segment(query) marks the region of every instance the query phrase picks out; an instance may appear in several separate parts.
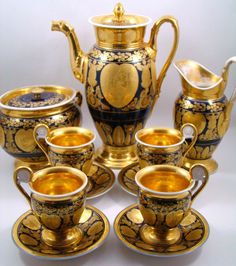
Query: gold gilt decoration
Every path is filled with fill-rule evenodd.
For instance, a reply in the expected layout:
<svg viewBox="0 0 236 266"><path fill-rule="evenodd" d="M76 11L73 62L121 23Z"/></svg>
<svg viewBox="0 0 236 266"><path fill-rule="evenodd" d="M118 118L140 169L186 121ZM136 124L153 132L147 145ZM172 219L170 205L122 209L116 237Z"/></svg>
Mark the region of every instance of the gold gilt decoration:
<svg viewBox="0 0 236 266"><path fill-rule="evenodd" d="M2 146L2 148L5 144L5 136L4 131L1 125L0 126L0 146Z"/></svg>
<svg viewBox="0 0 236 266"><path fill-rule="evenodd" d="M80 149L80 151L76 150L59 152L55 152L51 149L49 149L48 154L49 157L51 162L54 166L60 165L71 166L73 167L81 170L87 174L92 164L93 155L94 151L94 146L95 145L91 144Z"/></svg>
<svg viewBox="0 0 236 266"><path fill-rule="evenodd" d="M113 128L109 125L102 122L96 122L95 125L104 143L108 145L121 147L131 145L135 143L135 136L136 132L142 128L144 128L143 127L142 123L138 123L135 127L135 125L124 125L124 127L120 126L115 126L117 127Z"/></svg>
<svg viewBox="0 0 236 266"><path fill-rule="evenodd" d="M3 129L5 142L4 149L15 157L21 159L20 155L28 155L24 159L24 161L30 161L30 162L46 160L46 158L42 152L38 147L35 142L33 136L33 130L36 125L42 123L46 124L52 129L59 127L66 126L78 126L80 122L80 113L77 107L71 106L69 109L59 114L53 116L49 116L38 118L18 118L6 116L0 114L0 121L1 125L0 132L0 141L2 134L1 132ZM31 156L28 156L30 152Z"/></svg>
<svg viewBox="0 0 236 266"><path fill-rule="evenodd" d="M62 203L54 202L45 202L37 200L37 198L32 197L31 202L31 206L33 211L35 215L44 226L49 229L54 230L58 230L74 226L78 223L76 217L80 217L81 213L84 209L84 205L85 195L84 190L76 195L76 200Z"/></svg>
<svg viewBox="0 0 236 266"><path fill-rule="evenodd" d="M113 172L107 167L100 164L94 162L92 165L88 174L87 198L88 199L95 198L104 194L111 190L115 182L115 176Z"/></svg>
<svg viewBox="0 0 236 266"><path fill-rule="evenodd" d="M22 129L18 130L15 136L15 142L16 144L19 148L20 149L25 152L32 152L35 148L37 144L35 142L33 138L33 129Z"/></svg>
<svg viewBox="0 0 236 266"><path fill-rule="evenodd" d="M135 181L135 176L136 174L140 169L139 163L138 162L129 165L123 168L119 173L118 177L118 181L121 187L127 192L132 195L137 196L138 192L138 187Z"/></svg>
<svg viewBox="0 0 236 266"><path fill-rule="evenodd" d="M148 54L147 50L143 49L138 49L134 51L130 52L126 51L127 52L115 52L106 50L102 50L95 48L97 47L92 47L94 48L90 50L89 55L93 58L99 59L102 58L104 62L111 62L116 61L120 63L127 62L139 62L150 58L149 54Z"/></svg>
<svg viewBox="0 0 236 266"><path fill-rule="evenodd" d="M138 87L139 80L137 71L135 67L131 64L126 63L119 65L115 63L111 63L106 65L103 69L101 73L101 86L102 92L107 102L112 106L116 108L121 108L125 106L133 99L136 94Z"/></svg>
<svg viewBox="0 0 236 266"><path fill-rule="evenodd" d="M227 121L225 121L225 112L227 101L225 97L222 98L216 101L203 101L199 103L199 101L195 101L185 96L181 96L180 98L176 100L175 111L175 127L180 128L183 124L187 122L192 123L198 128L198 138L196 143L187 155L187 158L204 160L210 158L221 140L227 129L228 125Z"/></svg>
<svg viewBox="0 0 236 266"><path fill-rule="evenodd" d="M89 104L95 108L98 108L106 111L110 109L110 105L115 108L121 109L122 111L137 110L146 108L152 105L154 98L155 89L151 82L153 82L151 74L151 61L148 57L148 53L144 50L140 54L140 51L116 53L107 51L101 51L95 48L91 51L99 51L102 53L94 53L98 55L93 58L102 59L102 61L98 60L90 59L88 66L87 91L87 100ZM138 70L141 74L141 92L139 96L135 96L138 89L139 83ZM137 63L129 64L125 63L121 64L116 64L124 61L128 56ZM100 75L100 84L97 80ZM114 60L117 63L113 63Z"/></svg>
<svg viewBox="0 0 236 266"><path fill-rule="evenodd" d="M80 219L79 223L77 227L83 232L83 236L80 242L76 244L70 246L64 249L56 249L47 245L43 242L42 237L43 228L38 221L31 211L29 211L22 215L17 221L13 227L12 235L15 242L17 246L25 252L29 254L37 257L58 259L63 258L71 258L79 256L87 253L91 251L100 246L107 236L109 232L109 224L107 218L103 214L103 213L94 207L87 206L82 215Z"/></svg>
<svg viewBox="0 0 236 266"><path fill-rule="evenodd" d="M167 152L165 149L159 149L151 148L142 144L137 143L137 153L139 158L139 162L142 169L143 168L149 165L160 164L178 165L181 161L183 150L182 152L182 148L180 145L179 149L175 148L174 151Z"/></svg>
<svg viewBox="0 0 236 266"><path fill-rule="evenodd" d="M178 255L188 253L196 249L202 245L207 239L209 234L209 227L207 222L203 216L199 213L193 209L191 209L191 212L184 218L179 226L181 233L181 237L177 244L163 245L154 245L148 244L142 241L140 234L141 229L144 225L144 220L143 222L142 216L136 204L128 207L119 214L116 218L114 224L114 228L117 235L121 242L126 246L137 252L142 254L154 256L169 257ZM175 219L170 219L171 223L175 223ZM178 218L179 217L175 217L177 223ZM180 216L183 214L179 213L178 215Z"/></svg>
<svg viewBox="0 0 236 266"><path fill-rule="evenodd" d="M163 226L167 226L167 228L173 228L177 226L183 218L189 209L191 196L189 195L181 199L168 199L168 201L164 201L162 198L158 198L147 196L146 193L141 190L139 192L139 207L144 219L144 222L150 225L157 226L161 225Z"/></svg>

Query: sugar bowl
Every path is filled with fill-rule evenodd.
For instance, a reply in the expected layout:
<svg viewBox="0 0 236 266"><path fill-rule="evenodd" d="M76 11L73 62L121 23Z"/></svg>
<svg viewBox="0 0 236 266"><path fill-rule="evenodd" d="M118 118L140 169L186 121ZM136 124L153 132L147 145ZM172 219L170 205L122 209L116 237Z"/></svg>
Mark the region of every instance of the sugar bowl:
<svg viewBox="0 0 236 266"><path fill-rule="evenodd" d="M43 152L38 147L33 137L33 130L36 125L40 123L45 123L51 128L55 128L65 126L78 126L81 118L80 107L82 100L81 93L70 88L58 86L28 86L30 87L18 88L7 92L0 97L0 146L9 154L17 159L16 165L26 165L36 169L44 167L47 163L47 159Z"/></svg>

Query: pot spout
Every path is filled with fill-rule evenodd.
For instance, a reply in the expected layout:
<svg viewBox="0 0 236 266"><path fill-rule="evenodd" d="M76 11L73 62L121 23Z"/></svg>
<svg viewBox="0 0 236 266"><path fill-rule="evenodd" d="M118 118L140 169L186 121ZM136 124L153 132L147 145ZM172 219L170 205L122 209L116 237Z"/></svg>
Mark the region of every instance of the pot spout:
<svg viewBox="0 0 236 266"><path fill-rule="evenodd" d="M70 53L70 58L72 70L74 74L75 77L83 83L85 82L86 73L87 69L87 57L83 52L80 47L78 39L75 33L74 28L70 26L70 25L63 21L53 21L52 23L51 30L54 31L59 31L65 34L67 38L69 43Z"/></svg>

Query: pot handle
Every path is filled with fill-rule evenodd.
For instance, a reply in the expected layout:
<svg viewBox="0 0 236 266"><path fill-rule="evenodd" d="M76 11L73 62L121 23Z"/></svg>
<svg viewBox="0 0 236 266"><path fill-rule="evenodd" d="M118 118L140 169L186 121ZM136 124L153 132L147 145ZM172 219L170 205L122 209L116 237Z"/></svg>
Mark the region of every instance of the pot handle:
<svg viewBox="0 0 236 266"><path fill-rule="evenodd" d="M33 136L35 141L41 150L45 155L47 158L50 165L51 165L51 161L49 156L48 155L48 146L45 140L50 131L48 126L44 124L37 124L39 125L35 126L33 133Z"/></svg>
<svg viewBox="0 0 236 266"><path fill-rule="evenodd" d="M184 153L182 157L182 162L183 160L191 149L192 149L196 142L198 137L198 131L196 127L192 124L190 123L186 123L182 125L180 130L185 139L187 139L191 138L192 140L188 145L188 146Z"/></svg>
<svg viewBox="0 0 236 266"><path fill-rule="evenodd" d="M23 167L18 167L14 172L13 179L15 184L18 189L26 199L30 205L30 197L29 195L22 186L21 183L29 183L31 180L33 175L33 171L29 167L21 166Z"/></svg>
<svg viewBox="0 0 236 266"><path fill-rule="evenodd" d="M179 29L177 20L174 17L170 16L165 16L160 18L160 19L156 21L151 30L150 41L149 39L148 46L154 51L156 55L157 51L157 37L159 30L162 25L166 23L170 23L172 26L174 30L174 39L173 43L172 48L167 59L164 64L164 65L161 70L159 76L157 80L154 103L159 96L162 83L165 77L167 71L172 61L177 49L179 40Z"/></svg>
<svg viewBox="0 0 236 266"><path fill-rule="evenodd" d="M190 169L189 171L192 177L195 181L195 185L194 186L191 190L192 194L192 202L196 197L203 189L206 185L209 179L209 175L208 171L204 165L200 164L194 164Z"/></svg>

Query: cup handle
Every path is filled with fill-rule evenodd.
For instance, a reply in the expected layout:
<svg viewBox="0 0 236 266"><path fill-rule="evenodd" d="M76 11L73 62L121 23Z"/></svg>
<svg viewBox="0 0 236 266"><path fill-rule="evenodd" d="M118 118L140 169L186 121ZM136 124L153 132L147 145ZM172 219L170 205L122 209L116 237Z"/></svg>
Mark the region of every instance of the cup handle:
<svg viewBox="0 0 236 266"><path fill-rule="evenodd" d="M28 202L30 205L30 197L29 195L22 186L21 183L28 183L30 182L33 175L33 171L28 167L22 166L23 167L19 167L14 171L13 180L14 178L14 182L19 191L21 192Z"/></svg>
<svg viewBox="0 0 236 266"><path fill-rule="evenodd" d="M198 164L194 164L190 169L190 173L192 177L195 181L195 185L194 186L191 190L192 194L192 199L193 201L196 197L203 189L207 183L209 179L209 175L208 171L204 165ZM200 187L199 185L200 182Z"/></svg>
<svg viewBox="0 0 236 266"><path fill-rule="evenodd" d="M186 123L182 125L180 130L183 135L185 138L186 139L191 138L192 140L190 144L188 144L188 146L184 153L182 157L182 162L183 160L191 149L192 149L196 142L198 137L198 133L197 129L193 124L189 123Z"/></svg>
<svg viewBox="0 0 236 266"><path fill-rule="evenodd" d="M79 107L80 106L81 107L83 99L82 101L82 95L80 91L78 91L76 92L76 96L75 100Z"/></svg>
<svg viewBox="0 0 236 266"><path fill-rule="evenodd" d="M48 155L48 147L46 142L45 139L49 133L49 131L50 131L48 126L44 124L37 124L39 125L35 126L33 133L33 136L35 141L41 150L45 155L47 158L50 165L51 165L51 161Z"/></svg>

